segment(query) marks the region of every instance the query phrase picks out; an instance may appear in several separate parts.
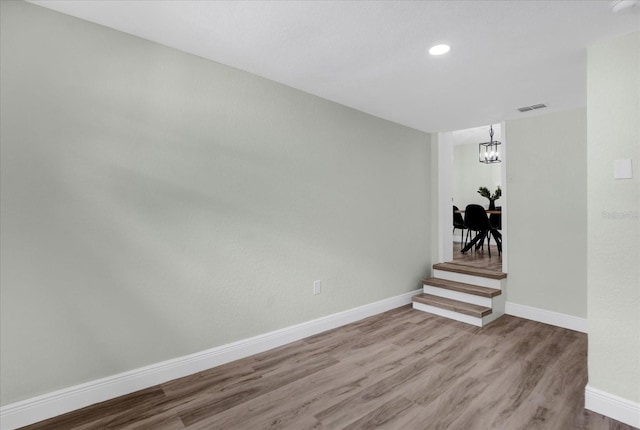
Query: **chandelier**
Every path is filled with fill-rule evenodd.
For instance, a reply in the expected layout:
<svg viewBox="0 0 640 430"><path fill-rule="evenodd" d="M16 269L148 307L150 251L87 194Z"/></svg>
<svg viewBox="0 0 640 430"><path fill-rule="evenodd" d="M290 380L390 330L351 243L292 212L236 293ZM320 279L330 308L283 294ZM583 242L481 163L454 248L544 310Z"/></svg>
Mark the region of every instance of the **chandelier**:
<svg viewBox="0 0 640 430"><path fill-rule="evenodd" d="M492 140L494 133L491 124L490 129L490 142L479 143L479 162L487 164L501 162L500 157L499 148L498 148L501 142Z"/></svg>

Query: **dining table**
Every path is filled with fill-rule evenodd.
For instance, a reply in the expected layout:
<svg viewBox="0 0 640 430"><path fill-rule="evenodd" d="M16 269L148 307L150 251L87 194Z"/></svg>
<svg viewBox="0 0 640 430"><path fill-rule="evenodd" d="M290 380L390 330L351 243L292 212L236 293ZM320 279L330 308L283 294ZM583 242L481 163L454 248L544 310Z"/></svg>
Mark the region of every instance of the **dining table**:
<svg viewBox="0 0 640 430"><path fill-rule="evenodd" d="M478 232L474 238L459 252L463 253L467 253L475 244L477 250L484 243L484 239L490 235L494 237L500 254L502 250L502 236L500 232L496 229L492 229L490 230L485 230ZM487 215L496 214L501 214L502 210L485 210ZM464 214L465 210L456 210L455 213Z"/></svg>

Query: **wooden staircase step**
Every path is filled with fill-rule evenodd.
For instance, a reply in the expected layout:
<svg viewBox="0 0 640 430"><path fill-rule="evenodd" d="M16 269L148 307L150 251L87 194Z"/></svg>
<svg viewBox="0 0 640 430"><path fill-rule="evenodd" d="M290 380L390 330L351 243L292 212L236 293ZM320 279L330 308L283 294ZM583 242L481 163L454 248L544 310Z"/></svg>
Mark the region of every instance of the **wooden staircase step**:
<svg viewBox="0 0 640 430"><path fill-rule="evenodd" d="M462 265L454 263L438 263L433 265L433 269L464 274L469 275L499 280L507 277L507 274L503 272L499 272L477 267Z"/></svg>
<svg viewBox="0 0 640 430"><path fill-rule="evenodd" d="M502 290L498 289L485 287L460 282L437 278L429 278L423 280L423 284L436 287L459 292L488 298L492 298L502 294Z"/></svg>
<svg viewBox="0 0 640 430"><path fill-rule="evenodd" d="M413 301L416 302L456 312L478 318L481 318L492 313L492 309L490 308L472 304L450 299L423 293L413 297Z"/></svg>

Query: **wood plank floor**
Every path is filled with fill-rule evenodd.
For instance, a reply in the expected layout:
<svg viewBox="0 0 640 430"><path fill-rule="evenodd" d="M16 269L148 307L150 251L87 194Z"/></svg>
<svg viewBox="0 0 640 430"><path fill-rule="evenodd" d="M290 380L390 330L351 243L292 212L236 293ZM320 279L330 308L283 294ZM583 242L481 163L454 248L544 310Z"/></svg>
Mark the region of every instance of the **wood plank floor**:
<svg viewBox="0 0 640 430"><path fill-rule="evenodd" d="M505 315L482 329L412 309L405 306L273 350L93 406L27 427L31 429L252 429L388 429L533 430L537 429L628 430L633 428L584 409L584 388L587 381L587 339L585 334Z"/></svg>
<svg viewBox="0 0 640 430"><path fill-rule="evenodd" d="M460 243L453 242L453 263L467 265L469 266L485 268L499 272L502 272L502 259L498 252L497 246L491 244L491 257L489 257L486 243L484 251L479 251L471 250L464 254L460 252Z"/></svg>

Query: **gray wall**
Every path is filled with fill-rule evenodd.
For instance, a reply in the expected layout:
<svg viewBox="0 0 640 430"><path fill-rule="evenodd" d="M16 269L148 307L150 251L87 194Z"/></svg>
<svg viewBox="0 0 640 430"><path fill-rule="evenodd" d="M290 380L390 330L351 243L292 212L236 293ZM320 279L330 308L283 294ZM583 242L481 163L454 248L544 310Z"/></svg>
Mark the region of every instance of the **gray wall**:
<svg viewBox="0 0 640 430"><path fill-rule="evenodd" d="M309 95L240 71L23 2L1 2L1 116L1 401L3 405L51 391L199 351L414 290L430 264L430 136ZM312 296L312 282L319 278L323 283L323 294Z"/></svg>
<svg viewBox="0 0 640 430"><path fill-rule="evenodd" d="M580 109L555 113L506 122L506 139L508 143L507 181L509 189L508 218L508 237L509 271L507 301L514 303L584 318L587 314L586 264L587 252L587 206L586 183L587 173L586 110Z"/></svg>
<svg viewBox="0 0 640 430"><path fill-rule="evenodd" d="M635 402L640 402L640 136L640 33L636 33L590 47L588 54L587 94L588 98L588 244L588 264L589 386ZM613 167L615 159L633 159L633 179L613 179Z"/></svg>

